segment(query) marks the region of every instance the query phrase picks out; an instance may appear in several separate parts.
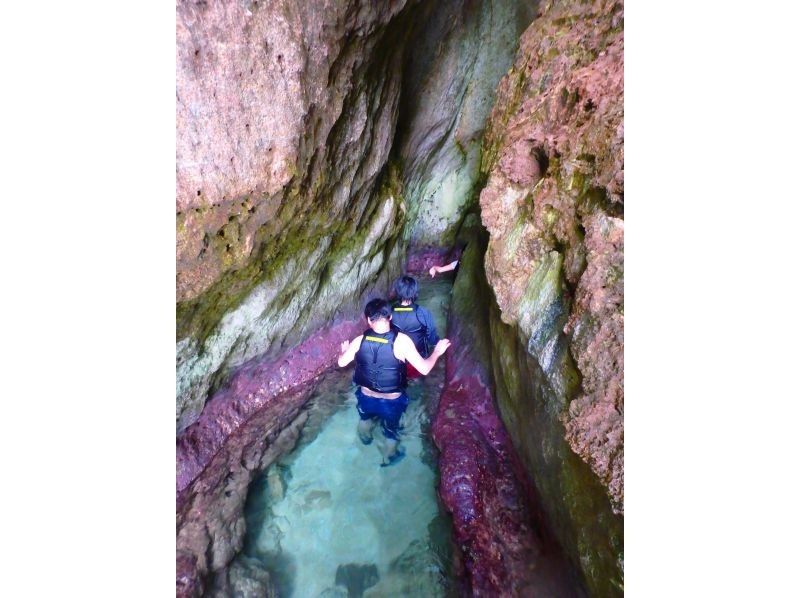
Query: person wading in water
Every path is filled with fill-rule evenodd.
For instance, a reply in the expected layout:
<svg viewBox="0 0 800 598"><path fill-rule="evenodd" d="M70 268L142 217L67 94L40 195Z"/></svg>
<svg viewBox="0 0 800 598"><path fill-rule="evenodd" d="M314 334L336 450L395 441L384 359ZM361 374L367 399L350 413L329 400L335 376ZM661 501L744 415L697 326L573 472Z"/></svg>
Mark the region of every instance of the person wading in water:
<svg viewBox="0 0 800 598"><path fill-rule="evenodd" d="M417 350L422 357L428 357L439 340L432 314L425 308L416 303L418 296L419 286L417 280L410 276L402 276L394 283L394 291L398 301L392 308L392 325L411 338ZM421 375L412 364L407 363L407 373L409 378L416 378Z"/></svg>
<svg viewBox="0 0 800 598"><path fill-rule="evenodd" d="M422 357L409 337L391 326L392 309L388 301L375 299L366 304L364 312L369 328L361 335L350 341L344 341L341 345L342 353L338 360L339 367L344 367L355 360L354 382L356 386L357 407L360 419L357 429L359 437L364 444L370 444L373 439L372 430L379 420L388 445L382 466L392 465L402 459L406 452L398 447L400 420L409 402L405 390L407 381L406 362L410 364L423 375L427 375L451 343L446 339L439 340L428 358Z"/></svg>

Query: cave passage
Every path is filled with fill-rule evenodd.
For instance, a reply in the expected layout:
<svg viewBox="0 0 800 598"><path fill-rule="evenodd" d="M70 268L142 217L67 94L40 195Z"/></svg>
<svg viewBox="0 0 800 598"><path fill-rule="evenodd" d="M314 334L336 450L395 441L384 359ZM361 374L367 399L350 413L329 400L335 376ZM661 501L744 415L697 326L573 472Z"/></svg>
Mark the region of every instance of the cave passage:
<svg viewBox="0 0 800 598"><path fill-rule="evenodd" d="M430 419L434 413L444 381L444 360L440 361L427 377L409 382L408 394L411 401L403 417L402 443L407 457L390 467L380 467L383 437L377 425L373 444L363 445L356 436L357 415L351 366L324 375L307 405L309 416L295 449L281 457L251 484L245 509L247 533L241 559L255 559L271 574L281 596L444 596L453 594L451 525L447 514L439 505L436 489L438 482L437 455L430 434ZM420 303L433 313L440 336L444 336L453 278L444 274L433 280L420 278Z"/></svg>

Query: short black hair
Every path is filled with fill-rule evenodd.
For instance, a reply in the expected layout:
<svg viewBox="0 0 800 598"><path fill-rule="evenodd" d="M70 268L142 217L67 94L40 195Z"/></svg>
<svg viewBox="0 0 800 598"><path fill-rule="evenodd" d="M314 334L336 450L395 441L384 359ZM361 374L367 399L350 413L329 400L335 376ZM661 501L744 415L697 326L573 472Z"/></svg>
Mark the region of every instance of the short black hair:
<svg viewBox="0 0 800 598"><path fill-rule="evenodd" d="M391 314L391 306L389 302L380 298L376 298L367 303L364 310L364 315L369 319L373 321L380 319L388 319Z"/></svg>
<svg viewBox="0 0 800 598"><path fill-rule="evenodd" d="M394 288L395 293L400 300L404 300L415 301L418 297L418 292L419 288L417 280L410 276L402 276L395 281Z"/></svg>

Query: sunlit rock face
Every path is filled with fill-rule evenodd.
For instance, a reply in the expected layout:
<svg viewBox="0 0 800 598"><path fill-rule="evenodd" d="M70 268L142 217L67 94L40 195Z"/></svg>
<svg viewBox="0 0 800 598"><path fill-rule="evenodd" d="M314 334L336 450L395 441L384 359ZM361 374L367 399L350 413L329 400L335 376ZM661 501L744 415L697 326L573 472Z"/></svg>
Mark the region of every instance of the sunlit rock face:
<svg viewBox="0 0 800 598"><path fill-rule="evenodd" d="M480 173L481 142L487 118L494 102L496 86L511 65L521 34L533 18L535 3L516 0L444 0L421 5L416 15L404 77L397 148L402 165L410 220L405 232L413 247L451 245L467 205L472 198Z"/></svg>
<svg viewBox="0 0 800 598"><path fill-rule="evenodd" d="M387 166L396 124L409 9L403 0L384 2L348 0L323 2L179 2L177 4L177 425L179 431L197 419L211 389L234 367L255 355L280 352L332 318L355 311L363 290L399 272L403 248L398 243L405 213L398 173Z"/></svg>
<svg viewBox="0 0 800 598"><path fill-rule="evenodd" d="M621 515L624 509L623 476L623 232L623 6L621 2L568 0L543 4L540 14L522 36L513 67L501 81L484 140L482 170L488 179L480 194L481 219L490 236L484 267L498 306L490 313L497 398L503 419L534 480L560 541L583 571L589 590L601 596L621 590L622 564Z"/></svg>

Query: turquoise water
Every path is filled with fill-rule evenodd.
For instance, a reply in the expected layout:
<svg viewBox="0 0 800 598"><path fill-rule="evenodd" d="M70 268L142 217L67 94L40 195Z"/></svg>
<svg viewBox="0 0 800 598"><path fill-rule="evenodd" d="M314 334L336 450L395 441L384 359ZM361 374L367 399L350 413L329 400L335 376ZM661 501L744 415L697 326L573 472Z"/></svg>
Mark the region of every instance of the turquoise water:
<svg viewBox="0 0 800 598"><path fill-rule="evenodd" d="M430 436L430 418L443 385L444 365L442 358L428 377L410 383L408 391L411 401L403 419L402 445L407 457L391 467L381 467L384 439L377 425L373 444L366 446L359 441L355 430L358 420L351 367L326 374L306 407L309 415L296 448L273 464L251 486L246 508L247 534L243 555L259 561L269 572L283 597L353 596L449 596L454 592L451 571L450 524L438 504L436 454ZM451 288L450 278L421 281L419 302L433 312L440 336L444 336Z"/></svg>

